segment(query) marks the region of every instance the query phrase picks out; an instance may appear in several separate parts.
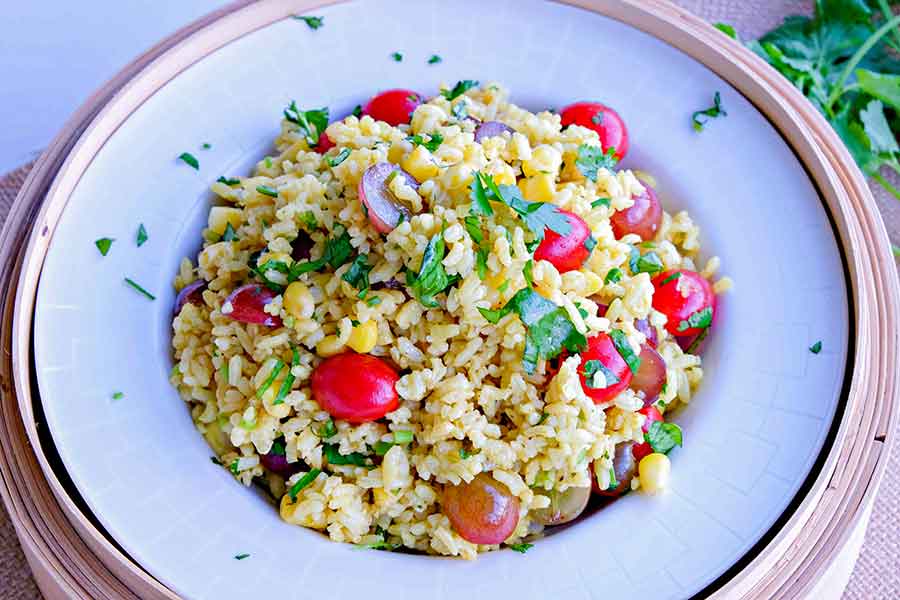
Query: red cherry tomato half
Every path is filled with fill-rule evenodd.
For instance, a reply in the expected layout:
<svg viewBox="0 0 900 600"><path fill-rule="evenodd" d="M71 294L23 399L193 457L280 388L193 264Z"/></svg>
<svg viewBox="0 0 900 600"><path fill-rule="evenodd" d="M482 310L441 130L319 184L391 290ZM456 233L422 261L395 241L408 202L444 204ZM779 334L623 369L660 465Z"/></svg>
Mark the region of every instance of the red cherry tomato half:
<svg viewBox="0 0 900 600"><path fill-rule="evenodd" d="M322 132L319 137L317 147L316 145L315 151L321 154L323 154L335 146L335 145L330 138L325 132Z"/></svg>
<svg viewBox="0 0 900 600"><path fill-rule="evenodd" d="M624 122L616 111L600 103L594 102L578 102L565 107L561 112L561 123L564 128L573 124L588 128L597 132L604 152L611 148L615 148L615 156L619 161L626 155L629 147L629 135Z"/></svg>
<svg viewBox="0 0 900 600"><path fill-rule="evenodd" d="M644 182L645 191L641 194L633 197L634 203L630 208L615 212L610 219L613 232L617 239L629 233L637 234L644 240L653 240L660 225L662 218L662 210L661 205L654 189Z"/></svg>
<svg viewBox="0 0 900 600"><path fill-rule="evenodd" d="M579 269L588 258L593 247L590 230L585 221L578 216L568 211L560 209L558 210L565 215L571 230L564 237L549 229L545 230L543 239L535 251L534 260L546 260L553 264L560 273Z"/></svg>
<svg viewBox="0 0 900 600"><path fill-rule="evenodd" d="M227 298L222 308L222 313L232 319L240 322L257 324L261 324L270 327L278 327L282 326L282 320L276 315L272 315L264 311L264 307L274 299L276 294L267 288L259 284L246 284L234 290Z"/></svg>
<svg viewBox="0 0 900 600"><path fill-rule="evenodd" d="M579 370L582 386L586 395L593 399L596 404L604 403L612 399L622 391L628 387L632 379L632 373L627 364L619 353L610 337L605 333L601 333L588 339L588 348L580 353L581 363ZM603 388L596 388L589 386L593 381L593 377L589 379L585 377L585 370L591 367L588 361L599 361L618 381Z"/></svg>
<svg viewBox="0 0 900 600"><path fill-rule="evenodd" d="M371 98L363 109L363 114L370 116L374 119L386 122L394 126L410 123L412 114L422 102L422 97L414 91L402 89L393 89L381 93Z"/></svg>
<svg viewBox="0 0 900 600"><path fill-rule="evenodd" d="M675 336L688 337L699 334L711 324L715 311L715 295L709 282L698 273L682 269L675 271L671 270L660 273L652 280L655 290L652 301L653 307L667 317L666 329ZM691 326L693 315L693 324L706 324L699 327Z"/></svg>
<svg viewBox="0 0 900 600"><path fill-rule="evenodd" d="M638 411L641 414L645 415L646 419L642 427L643 432L646 433L653 422L659 421L660 422L664 421L663 416L653 405L645 407ZM636 462L640 462L641 459L653 452L652 448L647 441L639 444L634 444L632 448L632 453Z"/></svg>
<svg viewBox="0 0 900 600"><path fill-rule="evenodd" d="M399 404L398 396L395 387L398 377L394 369L381 359L370 355L347 352L326 359L317 366L312 375L312 392L317 403L334 418L346 420L352 423L361 423L380 419L387 413L396 409Z"/></svg>
<svg viewBox="0 0 900 600"><path fill-rule="evenodd" d="M465 539L475 544L498 544L504 541L515 531L519 518L519 501L504 485L485 473L481 473L470 482L445 486L442 498L442 509L456 532Z"/></svg>

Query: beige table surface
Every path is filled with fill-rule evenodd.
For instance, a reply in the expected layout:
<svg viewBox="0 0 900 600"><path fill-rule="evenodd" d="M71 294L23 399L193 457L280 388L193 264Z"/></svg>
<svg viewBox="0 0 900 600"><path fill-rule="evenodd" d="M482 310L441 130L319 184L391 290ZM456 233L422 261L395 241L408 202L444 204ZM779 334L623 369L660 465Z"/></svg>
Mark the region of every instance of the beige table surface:
<svg viewBox="0 0 900 600"><path fill-rule="evenodd" d="M861 555L844 596L848 600L864 600L900 598L900 451L894 453L887 468L887 474L877 498ZM678 4L713 22L721 21L733 24L745 40L756 37L780 22L783 17L790 14L808 14L811 10L811 1L791 0L676 0ZM4 510L0 507L0 600L33 600L41 597L32 578L10 522ZM876 186L875 195L893 242L900 244L900 203ZM16 192L21 185L27 172L26 166L0 179L0 225L5 220Z"/></svg>

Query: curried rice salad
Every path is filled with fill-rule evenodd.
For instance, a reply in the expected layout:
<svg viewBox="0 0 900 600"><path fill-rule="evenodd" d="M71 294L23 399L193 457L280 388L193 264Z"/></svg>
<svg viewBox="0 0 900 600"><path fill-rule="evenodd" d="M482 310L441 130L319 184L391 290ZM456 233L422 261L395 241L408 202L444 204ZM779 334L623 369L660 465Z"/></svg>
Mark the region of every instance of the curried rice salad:
<svg viewBox="0 0 900 600"><path fill-rule="evenodd" d="M686 212L664 213L649 175L614 168L628 149L628 130L615 110L595 102L578 102L561 111L530 112L511 103L502 85L462 81L427 100L408 89L380 93L344 119L328 124L328 109L300 110L293 101L284 113L274 155L259 162L252 177L220 177L196 264L185 258L175 279L178 296L173 324L174 367L171 378L222 465L244 484L259 483L277 500L283 520L327 533L334 540L379 549L404 549L471 559L502 544L524 552L544 528L574 520L589 505L635 490L653 494L665 489L671 469L667 454L682 443L681 430L664 416L690 400L703 375L697 348L713 323L717 295L730 285L726 277L713 282L719 259L698 263L699 230Z"/></svg>

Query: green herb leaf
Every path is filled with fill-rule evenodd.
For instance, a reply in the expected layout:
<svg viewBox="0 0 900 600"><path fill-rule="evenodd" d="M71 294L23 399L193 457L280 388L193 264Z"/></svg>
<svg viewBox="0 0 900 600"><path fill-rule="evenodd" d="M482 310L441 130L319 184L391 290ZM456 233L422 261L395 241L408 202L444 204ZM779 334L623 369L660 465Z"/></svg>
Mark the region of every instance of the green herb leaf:
<svg viewBox="0 0 900 600"><path fill-rule="evenodd" d="M150 300L156 300L155 296L142 287L131 279L125 276L124 280L126 284L138 292L146 297Z"/></svg>
<svg viewBox="0 0 900 600"><path fill-rule="evenodd" d="M365 254L359 254L351 264L350 268L342 275L342 280L349 283L358 290L363 293L363 298L369 287L369 273L374 266L368 264L368 256Z"/></svg>
<svg viewBox="0 0 900 600"><path fill-rule="evenodd" d="M662 261L656 253L651 251L643 255L635 248L633 248L630 255L629 266L633 274L643 273L644 272L650 274L651 277L665 269Z"/></svg>
<svg viewBox="0 0 900 600"><path fill-rule="evenodd" d="M661 283L660 282L660 287L664 286L670 282L679 279L682 275L681 271L676 271L667 277L663 279Z"/></svg>
<svg viewBox="0 0 900 600"><path fill-rule="evenodd" d="M314 213L311 211L304 211L300 216L300 222L304 225L307 230L313 231L318 228L318 223Z"/></svg>
<svg viewBox="0 0 900 600"><path fill-rule="evenodd" d="M123 398L124 398L124 393L119 391L117 391L112 394L112 399L115 400L119 400Z"/></svg>
<svg viewBox="0 0 900 600"><path fill-rule="evenodd" d="M418 273L410 279L408 270L408 283L414 294L421 304L429 308L439 307L439 303L435 300L435 296L446 290L454 282L447 274L442 262L445 255L445 244L442 232L432 236L426 247Z"/></svg>
<svg viewBox="0 0 900 600"><path fill-rule="evenodd" d="M249 557L251 555L247 553L242 553L234 556L234 559L239 560L243 560Z"/></svg>
<svg viewBox="0 0 900 600"><path fill-rule="evenodd" d="M597 389L604 389L612 386L620 382L620 379L605 365L598 359L587 360L584 364L583 371L587 385L587 387ZM602 382L598 380L598 374L602 374ZM601 382L603 385L596 385Z"/></svg>
<svg viewBox="0 0 900 600"><path fill-rule="evenodd" d="M227 178L221 175L217 180L217 182L222 183L228 186L234 186L240 184L240 179L236 178Z"/></svg>
<svg viewBox="0 0 900 600"><path fill-rule="evenodd" d="M428 59L427 63L430 64L436 64L441 63L443 59L438 55L434 54Z"/></svg>
<svg viewBox="0 0 900 600"><path fill-rule="evenodd" d="M476 172L470 185L470 198L472 202L471 210L475 215L493 216L493 210L490 204L490 200L500 201L500 193L495 182L491 176L480 172Z"/></svg>
<svg viewBox="0 0 900 600"><path fill-rule="evenodd" d="M326 157L326 163L332 168L337 166L344 162L351 154L351 150L348 148L343 148L336 156L332 157Z"/></svg>
<svg viewBox="0 0 900 600"><path fill-rule="evenodd" d="M440 92L447 100L452 101L474 87L478 86L479 82L475 80L461 80L450 90L443 90Z"/></svg>
<svg viewBox="0 0 900 600"><path fill-rule="evenodd" d="M682 431L678 425L674 423L658 421L653 421L645 433L645 440L651 447L653 451L664 454L668 454L674 447L683 445L683 436Z"/></svg>
<svg viewBox="0 0 900 600"><path fill-rule="evenodd" d="M325 459L329 465L350 465L366 467L372 466L372 462L370 458L362 454L356 452L346 455L340 454L337 444L326 444L322 446Z"/></svg>
<svg viewBox="0 0 900 600"><path fill-rule="evenodd" d="M601 207L607 207L607 208L611 206L611 198L599 198L591 203L591 207L595 209Z"/></svg>
<svg viewBox="0 0 900 600"><path fill-rule="evenodd" d="M311 30L316 30L323 26L324 17L313 16L293 15L294 20L295 19L304 21Z"/></svg>
<svg viewBox="0 0 900 600"><path fill-rule="evenodd" d="M592 181L597 181L598 173L600 169L606 169L612 171L616 165L618 161L615 156L615 148L610 148L604 153L602 148L585 144L581 144L578 148L576 162L576 167L584 176Z"/></svg>
<svg viewBox="0 0 900 600"><path fill-rule="evenodd" d="M225 231L222 236L221 241L230 242L238 240L237 235L233 227L229 221L226 225Z"/></svg>
<svg viewBox="0 0 900 600"><path fill-rule="evenodd" d="M351 113L354 117L361 118L362 114L362 106L358 104L354 108Z"/></svg>
<svg viewBox="0 0 900 600"><path fill-rule="evenodd" d="M317 147L320 137L328 126L329 112L327 107L303 111L298 108L295 101L291 101L289 105L283 112L285 119L292 123L296 124L310 147Z"/></svg>
<svg viewBox="0 0 900 600"><path fill-rule="evenodd" d="M211 456L210 459L213 464L218 466L222 466L222 464L218 457L214 456Z"/></svg>
<svg viewBox="0 0 900 600"><path fill-rule="evenodd" d="M195 156L187 152L183 152L185 153L180 154L178 158L196 170L200 169L199 168L199 162Z"/></svg>
<svg viewBox="0 0 900 600"><path fill-rule="evenodd" d="M733 26L723 23L719 22L714 24L714 27L733 39L737 40L738 38L737 34Z"/></svg>
<svg viewBox="0 0 900 600"><path fill-rule="evenodd" d="M547 228L561 236L565 237L571 232L572 226L566 214L553 204L541 202L531 202L524 199L519 188L514 185L496 185L500 200L517 213L527 227L538 240L542 240Z"/></svg>
<svg viewBox="0 0 900 600"><path fill-rule="evenodd" d="M429 134L427 142L423 135L417 134L409 137L406 139L416 146L422 145L430 152L436 151L443 141L443 137L437 133Z"/></svg>
<svg viewBox="0 0 900 600"><path fill-rule="evenodd" d="M480 246L484 239L480 218L474 215L469 215L464 218L465 229L475 244Z"/></svg>
<svg viewBox="0 0 900 600"><path fill-rule="evenodd" d="M822 342L821 340L816 342L811 346L809 347L809 351L814 354L818 354L821 352L822 348Z"/></svg>
<svg viewBox="0 0 900 600"><path fill-rule="evenodd" d="M680 321L677 330L681 332L691 328L698 328L703 329L707 328L711 325L713 314L713 310L711 306L692 313L687 320Z"/></svg>
<svg viewBox="0 0 900 600"><path fill-rule="evenodd" d="M618 329L614 329L609 332L610 339L611 338L616 349L626 363L633 374L637 374L642 360L635 354L624 332Z"/></svg>
<svg viewBox="0 0 900 600"><path fill-rule="evenodd" d="M284 362L277 358L268 375L261 386L257 389L255 394L257 398L261 399L263 395L272 385L281 371L285 367Z"/></svg>
<svg viewBox="0 0 900 600"><path fill-rule="evenodd" d="M391 54L391 58L396 62L400 62L404 59L402 53L398 52L394 52Z"/></svg>
<svg viewBox="0 0 900 600"><path fill-rule="evenodd" d="M463 120L467 117L468 111L467 105L463 100L454 104L451 109L451 113L454 118L458 120Z"/></svg>
<svg viewBox="0 0 900 600"><path fill-rule="evenodd" d="M512 550L516 552L524 554L530 549L534 547L534 544L528 543L521 543L511 544L507 546Z"/></svg>
<svg viewBox="0 0 900 600"><path fill-rule="evenodd" d="M698 132L702 131L707 122L712 119L715 118L727 116L727 112L721 107L721 98L720 93L716 90L713 100L714 104L712 107L699 111L695 111L692 115L693 128Z"/></svg>
<svg viewBox="0 0 900 600"><path fill-rule="evenodd" d="M900 75L881 73L871 71L864 69L857 69L855 73L859 87L864 92L875 98L880 100L886 103L895 109L900 109Z"/></svg>
<svg viewBox="0 0 900 600"><path fill-rule="evenodd" d="M103 257L107 256L113 242L115 241L114 238L100 238L95 241L95 245Z"/></svg>
<svg viewBox="0 0 900 600"><path fill-rule="evenodd" d="M529 286L534 286L533 275L534 259L529 259L525 264L523 268L523 275L525 279Z"/></svg>
<svg viewBox="0 0 900 600"><path fill-rule="evenodd" d="M274 198L278 198L278 191L269 186L265 185L260 185L256 187L256 191L264 195Z"/></svg>
<svg viewBox="0 0 900 600"><path fill-rule="evenodd" d="M136 236L136 243L137 247L141 247L148 239L148 234L146 228L142 222L139 226Z"/></svg>
<svg viewBox="0 0 900 600"><path fill-rule="evenodd" d="M296 502L297 496L299 492L314 482L321 472L321 470L313 468L291 486L288 492L290 498L292 502Z"/></svg>
<svg viewBox="0 0 900 600"><path fill-rule="evenodd" d="M607 274L604 280L604 284L617 283L622 279L623 275L622 271L618 268L612 268Z"/></svg>
<svg viewBox="0 0 900 600"><path fill-rule="evenodd" d="M476 269L479 279L483 281L487 275L487 266L488 252L480 247L476 252Z"/></svg>
<svg viewBox="0 0 900 600"><path fill-rule="evenodd" d="M322 439L327 439L336 435L338 431L336 426L333 420L329 419L320 427L317 433Z"/></svg>
<svg viewBox="0 0 900 600"><path fill-rule="evenodd" d="M274 405L282 404L287 396L290 392L296 379L291 370L294 367L299 366L299 351L295 346L292 350L292 360L291 365L281 385L277 394L272 403Z"/></svg>
<svg viewBox="0 0 900 600"><path fill-rule="evenodd" d="M373 295L366 300L366 305L370 307L372 307L376 306L382 302L382 300L379 296L375 295Z"/></svg>

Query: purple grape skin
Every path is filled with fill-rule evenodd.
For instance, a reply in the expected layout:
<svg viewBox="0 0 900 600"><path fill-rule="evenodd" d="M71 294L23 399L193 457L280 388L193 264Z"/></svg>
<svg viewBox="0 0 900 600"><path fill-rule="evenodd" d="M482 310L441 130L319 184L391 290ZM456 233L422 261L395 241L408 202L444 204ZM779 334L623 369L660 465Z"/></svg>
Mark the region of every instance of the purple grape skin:
<svg viewBox="0 0 900 600"><path fill-rule="evenodd" d="M189 302L196 305L203 305L202 292L207 288L207 282L201 279L199 279L187 285L180 290L176 298L174 309L174 314L177 316L181 311L184 305Z"/></svg>
<svg viewBox="0 0 900 600"><path fill-rule="evenodd" d="M487 121L480 124L475 131L475 141L480 143L482 139L499 136L506 132L513 133L514 131L510 126L498 121Z"/></svg>

